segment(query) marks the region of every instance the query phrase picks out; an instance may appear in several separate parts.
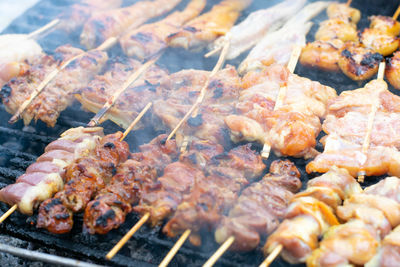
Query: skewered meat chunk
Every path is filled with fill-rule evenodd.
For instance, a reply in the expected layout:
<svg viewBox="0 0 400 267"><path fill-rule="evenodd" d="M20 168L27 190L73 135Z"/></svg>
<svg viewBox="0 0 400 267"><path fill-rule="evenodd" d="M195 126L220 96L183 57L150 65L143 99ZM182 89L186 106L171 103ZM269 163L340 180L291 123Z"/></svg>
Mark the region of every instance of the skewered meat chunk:
<svg viewBox="0 0 400 267"><path fill-rule="evenodd" d="M336 3L332 3L328 6L327 10L327 14L329 18L342 18L340 19L346 20L350 23L357 24L361 18L361 14L359 10L351 7L350 6L346 4Z"/></svg>
<svg viewBox="0 0 400 267"><path fill-rule="evenodd" d="M279 30L268 34L258 42L258 43L249 53L245 60L240 65L238 69L241 74L244 74L250 71L260 69L262 70L264 66L268 66L275 63L283 65L287 65L290 59L290 56L296 46L304 47L306 43L306 36L312 25L309 21L324 9L327 7L328 3L319 1L308 5L292 18Z"/></svg>
<svg viewBox="0 0 400 267"><path fill-rule="evenodd" d="M208 12L201 15L186 23L182 29L170 35L167 39L169 46L176 47L181 47L192 50L198 50L206 46L219 37L227 33L234 24L240 15L241 12L251 4L252 0L223 0L215 6Z"/></svg>
<svg viewBox="0 0 400 267"><path fill-rule="evenodd" d="M335 39L338 39L344 42L350 41L355 43L358 39L356 24L350 23L339 18L331 19L321 22L318 30L315 35L315 39L322 41L327 41Z"/></svg>
<svg viewBox="0 0 400 267"><path fill-rule="evenodd" d="M230 43L229 50L226 57L228 59L233 59L237 57L242 53L254 46L270 31L279 27L299 10L307 2L303 0L287 0L268 8L255 11L249 14L246 19L232 27L228 33ZM227 35L220 37L210 45L210 50L219 49L221 50L227 40Z"/></svg>
<svg viewBox="0 0 400 267"><path fill-rule="evenodd" d="M165 167L163 175L158 180L142 189L141 198L138 205L134 207L134 210L142 215L148 212L150 215L148 222L153 226L162 223L163 219L171 216L183 199L184 195L189 193L196 182L205 178L203 171L210 165L215 157L223 152L223 146L209 141L196 140L191 142L188 150L181 154L179 161L170 164Z"/></svg>
<svg viewBox="0 0 400 267"><path fill-rule="evenodd" d="M154 101L162 95L157 88L161 78L167 78L167 71L155 65L153 65L138 79L128 88L123 92L103 118L103 121L109 119L124 128L127 128L140 112L145 107L147 103ZM118 59L113 64L107 67L104 74L98 75L87 85L78 91L75 96L82 105L84 109L96 113L100 111L103 106L124 84L130 75L136 72L142 63L132 59ZM139 128L144 125L140 123L135 127Z"/></svg>
<svg viewBox="0 0 400 267"><path fill-rule="evenodd" d="M333 165L339 166L345 168L355 177L358 171L365 168L367 175L381 175L388 173L391 175L400 175L399 162L398 158L400 145L398 136L400 128L398 124L400 97L394 95L387 89L387 85L384 81L378 80L373 80L363 88L351 91L344 92L338 97L330 102L328 109L328 114L322 128L329 135L322 140L325 146L324 152L316 157L315 160L309 163L306 168L307 172L326 172ZM374 118L373 125L370 137L370 146L367 154L362 153L362 148L367 131L368 119L373 105L377 105L378 108Z"/></svg>
<svg viewBox="0 0 400 267"><path fill-rule="evenodd" d="M224 69L219 71L211 80L201 106L195 116L191 118L179 129L178 133L188 136L195 136L201 139L207 139L225 145L229 145L229 133L224 122L224 118L228 115L233 113L234 109L233 103L238 99L240 87L240 79L233 66L228 66ZM163 99L159 100L154 103L154 113L169 129L173 129L191 108L210 74L208 71L190 70L184 70L171 75L160 84L161 91L166 94Z"/></svg>
<svg viewBox="0 0 400 267"><path fill-rule="evenodd" d="M126 214L132 211L132 206L139 202L143 188L154 183L156 179L162 172L165 166L171 163L178 156L178 151L175 140L170 140L166 141L167 135L160 135L147 144L140 146L140 152L133 154L132 158L121 164L118 168L117 173L106 187L97 194L96 198L87 205L84 216L84 229L90 233L104 234L115 228L118 228L125 220Z"/></svg>
<svg viewBox="0 0 400 267"><path fill-rule="evenodd" d="M318 246L319 239L330 226L339 224L336 217L333 213L341 204L343 200L348 198L354 194L361 193L362 191L361 187L345 169L340 169L336 167L332 167L330 171L323 175L313 179L308 182L306 190L295 195L288 209L285 219L278 228L268 239L263 249L265 254L270 254L278 245L282 245L283 249L280 255L288 262L293 264L304 262Z"/></svg>
<svg viewBox="0 0 400 267"><path fill-rule="evenodd" d="M298 76L289 72L286 67L279 65L272 65L259 72L249 73L243 78L243 87L248 89L242 91L239 99L239 103L236 104L237 115L226 116L225 121L231 132L231 137L234 142L239 142L244 140L270 144L276 154L307 158L314 157L316 153L314 147L316 143L316 139L321 129L320 119L326 117L326 108L328 100L336 96L335 90L331 88ZM282 104L278 109L274 110L275 102L277 98L280 88L285 86L287 91Z"/></svg>
<svg viewBox="0 0 400 267"><path fill-rule="evenodd" d="M270 173L263 177L261 181L252 184L242 192L236 204L230 211L228 216L223 218L215 233L215 238L218 243L222 243L231 236L236 238L230 249L234 250L247 251L254 249L259 244L261 236L268 235L278 227L280 221L285 214L288 205L293 196L293 193L297 192L301 187L300 174L294 164L287 160L285 161L275 161L271 164Z"/></svg>
<svg viewBox="0 0 400 267"><path fill-rule="evenodd" d="M387 59L387 65L386 69L385 76L389 83L396 89L400 89L400 51L394 53L393 57Z"/></svg>
<svg viewBox="0 0 400 267"><path fill-rule="evenodd" d="M214 162L207 169L208 176L204 179L196 181L194 186L190 193L184 197L183 201L178 207L174 215L165 226L162 231L172 238L188 229L192 229L190 241L194 244L198 246L201 239L197 234L201 229L214 228L219 222L223 214L231 208L238 198L239 191L250 182L261 174L265 167L260 156L250 149L250 145L244 145L235 148L228 152L214 157Z"/></svg>
<svg viewBox="0 0 400 267"><path fill-rule="evenodd" d="M105 1L91 0L84 0L77 4L72 5L69 9L62 13L60 16L61 21L59 25L59 28L65 31L70 34L81 27L90 17L94 13L100 11L108 10L120 7L123 1L124 0L109 0Z"/></svg>
<svg viewBox="0 0 400 267"><path fill-rule="evenodd" d="M68 232L72 229L73 223L72 216L74 212L78 212L84 210L87 204L96 193L105 187L115 173L117 166L127 160L129 153L129 147L127 143L119 140L124 135L120 132L105 136L95 144L96 146L89 155L79 158L66 168L65 179L66 183L64 189L56 194L54 197L45 201L40 205L37 223L37 228L44 228L53 233L59 234Z"/></svg>
<svg viewBox="0 0 400 267"><path fill-rule="evenodd" d="M399 249L400 245L399 241L400 235L400 227L398 226L389 234L385 237L381 243L379 250L375 256L369 261L365 265L365 267L389 267L396 266L400 262L400 258Z"/></svg>
<svg viewBox="0 0 400 267"><path fill-rule="evenodd" d="M91 49L102 43L107 39L111 37L118 37L126 31L126 30L136 28L144 23L148 20L162 15L168 12L181 2L181 0L157 0L153 1L140 1L130 6L116 9L99 11L92 14L89 20L85 23L80 37L81 39L81 44L88 49Z"/></svg>
<svg viewBox="0 0 400 267"><path fill-rule="evenodd" d="M341 49L343 45L343 41L337 39L330 41L315 41L307 44L302 50L301 56L300 56L299 60L302 65L312 67L318 67L324 70L329 71L339 71L340 69L338 65L339 60L340 56L340 52L339 49Z"/></svg>
<svg viewBox="0 0 400 267"><path fill-rule="evenodd" d="M379 245L379 241L385 237L395 227L400 224L400 201L399 197L400 187L400 180L396 177L388 177L374 185L366 188L363 193L355 194L344 201L344 205L338 208L337 213L339 218L345 222L344 224L330 228L324 236L319 248L315 250L307 260L307 266L335 266L364 265L376 254Z"/></svg>
<svg viewBox="0 0 400 267"><path fill-rule="evenodd" d="M177 31L188 21L199 15L205 6L206 4L206 0L192 0L183 11L176 11L162 20L154 23L144 25L125 34L120 39L120 44L125 54L130 57L135 57L143 61L147 60L161 52L168 47L167 41L167 37Z"/></svg>
<svg viewBox="0 0 400 267"><path fill-rule="evenodd" d="M74 99L72 93L76 90L85 86L95 75L101 71L108 58L107 53L95 50L87 52L85 55L77 59L71 63L56 76L46 87L41 94L35 98L22 115L25 124L29 124L33 118L36 121L40 119L50 127L54 126L61 112L69 106ZM26 99L28 99L40 83L50 72L59 67L64 62L79 54L84 53L83 50L67 45L56 48L55 56L50 56L44 55L33 62L30 68L24 75L10 81L6 86L11 93L3 96L3 102L8 112L14 114Z"/></svg>
<svg viewBox="0 0 400 267"><path fill-rule="evenodd" d="M61 190L64 186L65 171L64 168L80 157L85 157L93 149L97 140L103 135L102 128L89 128L78 127L69 130L63 133L60 138L52 142L47 146L43 155L38 158L36 162L29 166L25 173L18 178L15 183L7 186L0 190L0 201L4 202L10 205L17 204L20 212L26 214L31 215L36 207L43 201L51 197L57 192Z"/></svg>

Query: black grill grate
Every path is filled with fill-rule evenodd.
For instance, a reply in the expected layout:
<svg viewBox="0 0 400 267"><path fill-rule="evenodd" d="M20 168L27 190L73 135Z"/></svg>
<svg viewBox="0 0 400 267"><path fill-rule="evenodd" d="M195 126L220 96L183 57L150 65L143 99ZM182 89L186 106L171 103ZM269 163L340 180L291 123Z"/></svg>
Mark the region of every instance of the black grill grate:
<svg viewBox="0 0 400 267"><path fill-rule="evenodd" d="M140 229L122 250L110 262L104 259L105 255L129 229L138 219L138 215L130 214L127 218L127 222L121 227L104 236L83 234L81 230L82 220L82 215L75 216L75 226L71 233L63 235L53 235L42 229L36 229L34 225L35 217L30 218L16 212L4 223L0 225L1 232L0 243L10 244L15 246L95 263L100 264L118 266L153 266L158 264L174 244L174 240L168 239L161 233L160 228L151 229L147 227ZM0 105L0 115L3 119L0 123L0 187L12 183L43 151L47 144L58 137L60 133L71 127L84 126L93 115L80 110L79 105L74 105L63 112L55 128L50 129L40 122L31 126L24 127L21 121L13 125L6 124L10 115L6 113L4 107ZM19 33L30 32L51 20L72 2L64 0L43 0L18 18L6 29L3 33ZM172 72L187 68L211 69L217 59L204 59L201 54L195 54L172 49L167 51L161 59L160 64L166 66ZM203 244L200 248L196 248L186 243L169 266L200 266L218 247L213 240L213 233L204 233L205 239ZM331 86L337 89L338 93L361 86L351 81L343 75L312 70L300 66L295 70L298 74ZM369 0L354 0L352 5L363 12L363 18L359 25L361 29L369 24L365 16L375 14L392 15L398 4L396 0L379 1ZM227 252L218 262L218 266L257 266L263 259L262 253L258 250L248 253L239 253ZM78 36L74 35L66 37L59 32L54 32L39 42L49 54L57 46L68 43L79 47ZM156 133L151 129L145 129L130 135L127 139L133 151L139 145L152 139ZM0 265L21 266L30 265L34 263L0 253ZM245 13L241 19L247 16L249 12L269 6L280 1L254 0L253 5ZM301 170L303 183L310 179L304 169L307 162L297 159L293 159ZM108 121L104 126L107 133L113 132L121 129ZM309 35L311 41L318 26L316 22ZM121 55L120 48L111 50L111 56ZM288 266L283 261L276 261L272 266ZM5 205L0 203L0 209L4 212L9 208ZM243 57L228 63L237 65ZM325 19L325 15L320 15L315 22ZM368 183L376 183L377 179L368 179ZM47 266L49 265L35 262L35 266ZM216 4L218 0L212 0L208 5ZM276 158L272 156L267 163L268 164ZM125 1L127 5L136 1ZM184 0L181 7L189 1ZM319 143L319 149L323 148Z"/></svg>

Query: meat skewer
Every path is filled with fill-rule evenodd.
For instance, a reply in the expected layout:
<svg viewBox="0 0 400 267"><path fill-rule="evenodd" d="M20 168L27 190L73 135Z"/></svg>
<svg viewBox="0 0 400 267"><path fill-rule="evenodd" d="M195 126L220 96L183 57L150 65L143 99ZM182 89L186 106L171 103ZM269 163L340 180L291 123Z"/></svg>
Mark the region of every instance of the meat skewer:
<svg viewBox="0 0 400 267"><path fill-rule="evenodd" d="M311 254L313 249L318 247L318 238L324 234L330 226L339 224L335 214L338 207L344 200L348 199L353 195L363 192L360 186L354 179L345 169L340 169L336 167L332 167L328 173L313 179L308 182L306 190L295 195L288 209L285 220L281 223L277 230L269 237L264 247L264 254L269 254L265 261L259 266L266 267L280 254L288 262L292 264L304 262Z"/></svg>
<svg viewBox="0 0 400 267"><path fill-rule="evenodd" d="M230 249L235 250L248 251L256 248L260 241L261 236L268 235L278 227L280 221L284 216L290 202L294 195L301 187L300 174L298 170L293 163L287 160L277 160L272 163L270 167L270 173L264 176L262 180L254 183L242 191L235 205L230 209L229 214L221 220L215 232L215 239L219 244L223 243L222 247L229 249L228 244L231 244ZM215 254L202 266L212 267L216 260L220 258L225 251L219 248Z"/></svg>
<svg viewBox="0 0 400 267"><path fill-rule="evenodd" d="M258 10L249 14L245 20L231 28L227 34L231 35L230 44L230 48L227 54L227 59L233 59L237 57L241 54L255 45L267 34L274 29L278 28L287 20L297 12L307 2L303 0L286 0L281 3L265 9ZM204 56L208 57L221 51L226 41L225 35L216 40L209 46L212 50Z"/></svg>
<svg viewBox="0 0 400 267"><path fill-rule="evenodd" d="M398 258L399 258L399 241L400 226L398 226L380 242L380 247L378 251L373 258L364 265L366 267L386 267L395 266L399 262Z"/></svg>
<svg viewBox="0 0 400 267"><path fill-rule="evenodd" d="M179 205L174 215L163 228L163 232L170 237L174 237L179 234L183 233L174 246L160 264L160 266L167 266L170 261L183 243L190 235L190 242L197 246L201 244L201 239L198 233L201 229L214 228L223 217L222 213L232 207L239 196L240 190L250 183L257 177L261 175L265 167L263 163L260 155L250 149L250 145L245 145L234 148L226 154L216 157L218 164L207 169L208 175L204 180L197 180L194 186L189 194L185 195L184 199Z"/></svg>
<svg viewBox="0 0 400 267"><path fill-rule="evenodd" d="M14 184L9 185L0 190L0 200L12 206L12 208L0 218L0 223L6 219L10 214L18 208L21 213L29 215L33 214L33 209L37 207L41 202L49 198L55 193L63 188L65 174L64 167L72 163L73 161L85 156L93 150L96 142L103 136L103 129L98 127L94 128L87 128L79 127L68 130L62 134L60 138L52 142L45 148L45 152L42 156L38 158L36 162L28 167L25 174L21 175Z"/></svg>

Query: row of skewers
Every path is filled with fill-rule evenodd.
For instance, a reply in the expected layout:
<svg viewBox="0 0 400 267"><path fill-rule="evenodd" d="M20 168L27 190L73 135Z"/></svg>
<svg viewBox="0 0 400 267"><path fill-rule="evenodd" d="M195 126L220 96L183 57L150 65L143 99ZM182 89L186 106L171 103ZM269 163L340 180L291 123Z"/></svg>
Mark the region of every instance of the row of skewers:
<svg viewBox="0 0 400 267"><path fill-rule="evenodd" d="M355 177L363 170L368 175L389 173L396 176L396 146L392 144L396 131L385 133L390 136L386 139L378 132L388 129L385 125L395 123L386 117L395 116L398 97L391 94L381 79L371 82L364 88L340 96L330 103L337 95L333 89L293 74L294 69L276 65L269 66L261 57L258 64L250 63L242 82L233 67L209 73L203 71L187 70L170 75L156 66L143 71L146 78L136 78L140 89L115 100L113 119L123 118L126 126L132 121L123 110L132 106L144 97L153 100L159 98L153 105L153 113L173 132L180 119L188 113L187 123L183 124L175 141L165 135L140 148L141 152L130 155L126 144L121 141L121 133L103 137L100 129L73 129L63 135L60 142L71 141L68 145L50 144L45 153L17 183L1 191L0 198L11 205L18 204L19 209L28 214L40 203L38 226L59 233L71 230L73 212L85 211L84 228L91 233L105 233L121 224L132 209L143 215L142 219L154 225L170 218L163 230L171 237L190 231L190 241L198 246L201 240L197 233L203 228L216 229L216 240L220 243L230 241L232 248L239 250L255 249L261 237L275 230L281 219L309 216L308 221L316 220L318 231L314 230L299 237L293 229L282 231L298 238L320 236L329 226L339 224L332 212L345 198L343 185L310 185L310 192L292 196L300 188L299 174L293 164L285 161L275 162L270 168L270 174L241 191L247 184L260 175L265 167L258 155L247 146L240 146L224 153L226 129L234 141L257 141L270 147L279 155L313 158L318 154L313 148L322 126L320 120L326 118L323 129L331 136L335 136L352 145L348 150L357 156L341 164L339 155L331 154L324 159L324 154L332 152L326 143L324 153L308 166L308 171L315 171L318 162L344 167ZM101 111L103 104L121 88L125 90L124 81L144 65L136 61L116 62L103 76L97 76L89 84L90 76L100 72L94 69L105 63L106 54L97 50L88 52L76 63L69 65L70 59L84 52L71 48L60 48L61 62L54 63L47 73L51 73L55 65L65 66L52 81L55 95L59 94L62 74L67 72L73 80L85 70L81 77L70 84L81 83L78 99L84 99L93 110ZM16 102L14 110L22 105L11 97L18 88L24 93L32 80L42 81L46 74L35 74L28 78L17 78L8 84L9 95L3 98L6 106ZM332 183L340 183L338 176L347 178L345 185L352 188L345 195L362 194L359 186L346 171L328 168L319 172L330 172L320 180L330 178ZM289 239L282 241L268 241L265 251L271 252L281 245L285 259L304 261L309 255L298 257L290 255L295 248ZM57 111L39 103L39 112L22 112L33 118L58 118ZM178 158L179 137L194 137ZM333 253L329 244L339 240L323 241L318 255ZM382 151L390 151L388 159L375 162L370 155L382 155ZM229 35L223 41L226 55L232 50L226 43L235 44ZM348 124L354 116L365 118L359 125ZM182 29L183 40L191 40L187 36L193 29ZM294 19L308 21L307 12L301 13ZM336 125L345 125L360 129L343 131ZM371 116L373 122L379 119L374 129L367 126ZM309 246L311 251L316 247L317 239L313 238ZM385 224L387 234L397 223ZM305 40L306 31L300 35L296 29L298 40ZM290 53L284 53L282 63L287 63ZM325 257L313 256L315 265ZM286 215L286 207L294 199L292 208ZM361 219L368 229L374 223ZM348 215L347 220L353 224L352 218L362 215ZM324 199L332 194L335 204ZM372 235L377 245L382 236ZM47 87L38 97L46 98ZM363 137L369 135L367 150ZM390 216L377 207L375 212ZM355 263L338 252L333 251L346 260ZM135 110L134 117L142 110L142 106ZM270 237L282 238L283 234L275 234ZM291 43L286 46L289 51L294 50ZM332 145L334 152L338 152L340 147ZM164 76L160 85L150 80L158 81ZM67 182L61 192L62 181ZM195 37L195 48L200 43ZM222 215L230 209L229 216ZM292 19L288 25L295 25ZM104 115L112 114L110 109ZM309 206L316 208L309 212Z"/></svg>

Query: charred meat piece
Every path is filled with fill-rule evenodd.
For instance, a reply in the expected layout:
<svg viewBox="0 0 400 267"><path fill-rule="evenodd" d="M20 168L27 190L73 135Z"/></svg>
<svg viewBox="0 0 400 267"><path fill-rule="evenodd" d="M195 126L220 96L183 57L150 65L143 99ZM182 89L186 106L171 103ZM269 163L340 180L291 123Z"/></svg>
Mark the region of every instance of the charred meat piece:
<svg viewBox="0 0 400 267"><path fill-rule="evenodd" d="M214 161L207 170L208 176L201 180L197 180L189 195L185 195L183 202L178 206L174 215L165 226L163 230L168 236L173 237L184 232L187 228L192 230L190 241L195 242L202 239L193 237L202 229L212 229L216 227L225 212L229 210L235 203L242 188L251 182L261 174L265 167L259 154L250 149L250 145L245 145L234 148L227 153L214 157Z"/></svg>
<svg viewBox="0 0 400 267"><path fill-rule="evenodd" d="M349 198L354 194L361 193L362 191L361 187L355 179L344 169L333 167L329 172L308 182L306 190L295 195L288 209L285 219L278 228L268 239L263 249L265 255L269 255L278 245L282 245L283 249L280 255L289 263L294 264L304 262L318 246L319 239L331 226L339 224L334 212L341 205L343 200Z"/></svg>
<svg viewBox="0 0 400 267"><path fill-rule="evenodd" d="M61 204L54 205L52 200L42 204L39 209L39 213L37 223L37 228L44 228L53 233L65 233L71 231L73 224L72 213L84 210L87 204L97 192L104 188L109 182L116 171L116 168L122 163L126 161L129 155L129 147L127 143L119 140L122 136L122 132L117 133L105 136L97 143L93 151L85 157L79 158L66 168L65 180L66 182L64 189L56 194L53 198L58 200ZM70 214L70 218L66 218L66 214Z"/></svg>
<svg viewBox="0 0 400 267"><path fill-rule="evenodd" d="M91 15L91 16L84 25L80 38L81 38L81 44L88 49L91 49L101 44L107 39L111 37L118 37L126 31L126 30L135 28L141 25L150 19L163 15L173 9L182 0L156 0L154 1L140 1L130 6L116 9L98 11Z"/></svg>
<svg viewBox="0 0 400 267"><path fill-rule="evenodd" d="M34 209L43 201L49 198L64 187L65 172L64 168L74 162L73 161L86 156L93 150L97 141L103 136L103 131L101 127L89 128L78 127L69 130L63 133L60 138L50 143L46 148L44 154L37 159L36 163L29 166L25 173L19 177L15 183L7 186L0 190L0 201L4 202L10 205L17 204L20 212L26 214L31 215Z"/></svg>
<svg viewBox="0 0 400 267"><path fill-rule="evenodd" d="M117 173L111 180L109 184L97 194L96 198L89 203L85 209L84 222L84 229L90 233L104 234L115 228L118 228L125 220L126 214L132 211L132 207L137 204L146 185L152 185L161 174L165 166L172 163L178 157L178 151L175 140L171 140L165 141L168 135L160 135L153 140L148 144L142 145L139 152L132 155L132 159L128 160L119 166Z"/></svg>
<svg viewBox="0 0 400 267"><path fill-rule="evenodd" d="M395 52L393 56L393 57L387 59L387 65L386 69L385 76L388 82L396 89L400 89L400 52Z"/></svg>
<svg viewBox="0 0 400 267"><path fill-rule="evenodd" d="M227 216L222 219L215 233L215 238L218 243L222 243L232 235L235 239L230 249L237 251L248 251L256 248L260 241L260 238L269 234L277 228L281 219L284 217L287 208L295 192L301 188L300 173L292 162L287 161L275 161L271 164L270 173L264 176L261 181L252 184L243 191L235 204Z"/></svg>

